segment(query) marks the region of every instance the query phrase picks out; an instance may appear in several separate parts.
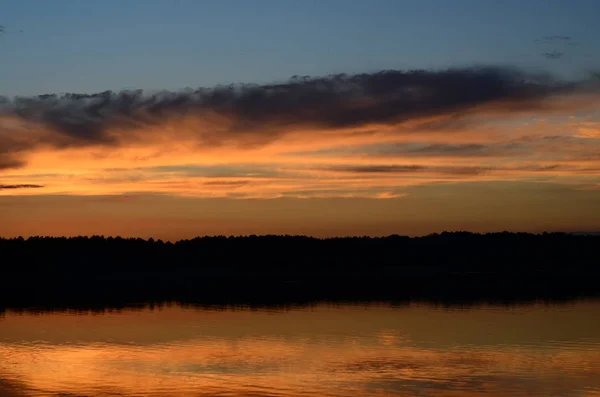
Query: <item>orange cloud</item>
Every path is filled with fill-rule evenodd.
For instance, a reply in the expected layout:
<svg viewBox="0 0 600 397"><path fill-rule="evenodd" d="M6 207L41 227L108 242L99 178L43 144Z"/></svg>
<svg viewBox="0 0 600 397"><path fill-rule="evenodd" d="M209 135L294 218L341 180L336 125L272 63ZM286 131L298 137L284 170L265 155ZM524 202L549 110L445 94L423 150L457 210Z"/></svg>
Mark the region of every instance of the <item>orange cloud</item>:
<svg viewBox="0 0 600 397"><path fill-rule="evenodd" d="M497 68L407 72L392 71L372 74L292 80L280 85L220 87L189 92L149 94L130 92L21 98L3 104L0 110L0 184L11 188L0 189L1 196L161 194L203 198L312 198L347 197L383 199L405 197L405 188L430 184L499 181L548 181L586 188L598 185L600 137L596 133L598 121L594 112L600 100L596 81L565 82L538 80L519 71Z"/></svg>

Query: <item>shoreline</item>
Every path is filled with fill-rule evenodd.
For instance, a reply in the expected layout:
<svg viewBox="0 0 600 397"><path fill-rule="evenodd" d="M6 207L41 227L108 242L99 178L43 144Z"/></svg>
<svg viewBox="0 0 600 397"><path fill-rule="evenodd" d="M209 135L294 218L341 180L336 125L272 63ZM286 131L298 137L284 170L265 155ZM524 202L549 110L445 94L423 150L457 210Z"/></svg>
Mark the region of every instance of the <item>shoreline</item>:
<svg viewBox="0 0 600 397"><path fill-rule="evenodd" d="M244 272L224 271L218 274L199 271L123 272L94 276L82 274L51 274L15 272L1 274L4 284L0 292L0 312L8 309L47 308L82 309L89 308L116 308L131 305L172 302L195 305L225 305L272 306L318 302L385 302L402 304L406 302L419 301L449 305L470 305L484 303L507 305L536 301L560 302L581 299L600 299L600 273L596 271L580 272L523 272L519 274L504 272L479 273L451 271L438 273L402 274L398 268L395 273L379 271L346 273L342 272Z"/></svg>

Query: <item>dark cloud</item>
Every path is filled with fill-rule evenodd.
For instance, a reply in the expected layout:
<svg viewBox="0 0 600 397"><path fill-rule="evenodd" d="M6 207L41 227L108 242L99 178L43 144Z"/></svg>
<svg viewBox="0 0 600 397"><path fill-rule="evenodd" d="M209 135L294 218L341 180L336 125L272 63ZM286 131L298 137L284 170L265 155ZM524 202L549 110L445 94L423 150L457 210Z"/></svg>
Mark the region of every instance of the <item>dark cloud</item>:
<svg viewBox="0 0 600 397"><path fill-rule="evenodd" d="M545 36L542 38L537 41L572 41L573 39L571 36L555 35L551 36Z"/></svg>
<svg viewBox="0 0 600 397"><path fill-rule="evenodd" d="M0 184L0 190L7 189L22 189L37 188L41 188L45 187L43 185L27 184L12 184L4 185Z"/></svg>
<svg viewBox="0 0 600 397"><path fill-rule="evenodd" d="M503 111L545 106L545 100L551 96L572 93L582 88L586 82L559 82L549 76L528 74L511 68L490 67L455 69L436 71L383 71L376 73L350 75L342 74L316 78L296 76L284 83L262 85L242 84L173 92L145 93L141 90L87 94L46 95L0 99L0 114L38 124L49 130L32 138L25 137L22 132L0 131L0 156L25 152L40 144L59 148L99 145L108 146L123 145L132 140L144 139L140 132L128 133L132 130L168 122L175 118L191 115L211 117L217 115L220 120L227 120L225 127L216 129L197 127L196 136L202 144L218 144L224 142L261 142L273 139L291 129L302 127L334 128L357 127L373 124L396 124L416 118L466 113L474 107L499 102L513 105Z"/></svg>
<svg viewBox="0 0 600 397"><path fill-rule="evenodd" d="M546 52L542 53L542 55L544 58L552 60L559 59L563 58L565 54L564 52L553 51L551 52Z"/></svg>
<svg viewBox="0 0 600 397"><path fill-rule="evenodd" d="M281 176L280 172L267 167L248 164L240 164L236 165L231 165L227 166L223 165L214 166L190 165L165 166L143 167L134 169L134 171L145 171L158 174L165 173L177 174L181 176L192 177L221 178L268 178ZM111 169L111 171L127 171L132 169Z"/></svg>
<svg viewBox="0 0 600 397"><path fill-rule="evenodd" d="M2 154L0 150L0 171L6 169L10 169L19 168L25 165L25 163L23 162L8 155L10 154Z"/></svg>
<svg viewBox="0 0 600 397"><path fill-rule="evenodd" d="M552 165L536 166L524 165L526 166L505 167L462 166L435 166L413 165L353 165L335 166L319 169L325 171L330 171L357 174L401 174L426 172L449 175L473 175L473 176L485 174L492 172L520 172L518 171L539 173L560 171L561 170L597 172L598 170L594 168L586 169L567 167L557 164Z"/></svg>
<svg viewBox="0 0 600 397"><path fill-rule="evenodd" d="M203 183L205 184L203 185L210 186L215 186L220 187L218 186L227 187L233 187L231 188L245 186L251 183L249 182L251 181L208 181Z"/></svg>
<svg viewBox="0 0 600 397"><path fill-rule="evenodd" d="M573 56L577 56L577 52L573 52L574 47L578 46L578 43L570 36L555 35L553 36L546 36L534 41L547 48L546 51L542 52L540 55L549 60L554 60L561 59L568 55L571 57Z"/></svg>
<svg viewBox="0 0 600 397"><path fill-rule="evenodd" d="M323 170L329 171L359 174L400 174L426 172L431 172L452 175L478 175L491 170L491 168L477 167L431 167L420 165L351 165L347 166L334 166Z"/></svg>
<svg viewBox="0 0 600 397"><path fill-rule="evenodd" d="M343 146L314 151L292 152L288 154L299 156L350 156L384 158L427 157L500 157L529 154L536 150L532 146L522 142L514 141L516 142L482 144L478 143L450 144L441 143L429 144L401 143L390 143L363 145L354 146L354 147Z"/></svg>
<svg viewBox="0 0 600 397"><path fill-rule="evenodd" d="M0 36L7 33L13 33L16 31L7 31L6 27L4 25L0 25ZM17 33L22 33L25 31L21 30L18 30Z"/></svg>
<svg viewBox="0 0 600 397"><path fill-rule="evenodd" d="M415 172L422 171L426 170L426 167L417 165L367 165L365 166L339 166L328 168L328 170L332 171L336 171L354 173L410 173Z"/></svg>
<svg viewBox="0 0 600 397"><path fill-rule="evenodd" d="M407 155L417 155L440 156L471 156L484 155L490 150L488 145L469 143L471 144L433 144L415 148L409 148L408 145L393 145L388 148L385 148L380 154L389 155L391 154L398 155L402 154Z"/></svg>
<svg viewBox="0 0 600 397"><path fill-rule="evenodd" d="M426 145L421 147L408 149L405 145L393 145L380 154L415 156L450 157L480 157L507 156L531 153L533 149L521 143L509 142L510 143L490 144L479 144L475 143L457 144L434 144Z"/></svg>

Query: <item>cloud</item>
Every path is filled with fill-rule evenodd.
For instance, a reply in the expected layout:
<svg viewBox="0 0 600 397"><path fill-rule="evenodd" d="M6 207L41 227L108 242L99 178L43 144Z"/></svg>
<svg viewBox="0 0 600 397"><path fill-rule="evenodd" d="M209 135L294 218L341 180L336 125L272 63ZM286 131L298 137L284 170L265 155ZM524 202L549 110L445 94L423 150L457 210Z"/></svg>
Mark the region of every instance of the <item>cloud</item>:
<svg viewBox="0 0 600 397"><path fill-rule="evenodd" d="M590 167L569 166L562 164L551 164L524 163L510 166L496 166L441 165L347 165L333 166L321 168L318 170L338 173L359 174L400 175L418 175L423 174L433 177L435 181L442 181L445 176L460 176L464 177L487 176L492 175L493 179L500 180L516 175L522 177L546 173L557 175L561 174L582 176L587 173L595 175L600 175L600 166Z"/></svg>
<svg viewBox="0 0 600 397"><path fill-rule="evenodd" d="M553 52L548 52L542 53L542 56L547 59L554 60L563 58L565 54L564 52L552 51Z"/></svg>
<svg viewBox="0 0 600 397"><path fill-rule="evenodd" d="M558 120L552 123L544 122L530 122L526 118L521 127L510 124L503 127L504 131L483 131L478 128L463 131L453 136L451 140L440 140L439 136L421 135L419 140L410 141L403 138L393 141L383 139L377 143L334 145L322 149L286 152L285 156L290 159L317 161L355 162L360 161L389 163L395 161L404 162L408 160L439 164L448 164L467 163L471 165L487 165L524 160L544 162L575 162L584 160L595 161L600 160L598 153L600 149L600 135L597 122L572 122L568 119Z"/></svg>
<svg viewBox="0 0 600 397"><path fill-rule="evenodd" d="M480 155L490 148L489 146L481 144L469 143L464 144L433 144L405 151L408 153L433 155L462 156Z"/></svg>
<svg viewBox="0 0 600 397"><path fill-rule="evenodd" d="M556 35L553 36L545 36L534 41L546 49L541 53L541 56L549 60L555 60L562 59L567 56L571 58L576 57L589 57L589 54L581 53L573 50L580 45L572 36Z"/></svg>
<svg viewBox="0 0 600 397"><path fill-rule="evenodd" d="M437 71L387 71L369 74L328 76L319 78L295 77L284 83L265 85L236 85L177 92L146 93L142 91L7 99L0 103L0 176L5 186L0 195L10 196L61 195L161 194L213 198L326 197L399 197L407 186L474 181L559 181L582 188L599 185L600 167L597 105L600 101L598 78L570 82L503 68L468 68ZM45 189L27 189L22 181Z"/></svg>
<svg viewBox="0 0 600 397"><path fill-rule="evenodd" d="M9 155L5 154L0 153L0 171L3 170L10 169L19 168L25 165L25 162L19 160L8 156Z"/></svg>
<svg viewBox="0 0 600 397"><path fill-rule="evenodd" d="M250 184L250 181L239 180L233 181L225 181L219 180L221 181L210 181L204 182L205 187L206 186L211 186L229 188L233 188L243 186Z"/></svg>
<svg viewBox="0 0 600 397"><path fill-rule="evenodd" d="M424 172L428 172L440 174L461 175L477 175L485 172L491 170L490 168L479 167L457 166L440 167L419 165L345 165L341 166L333 166L322 170L355 174L408 174Z"/></svg>
<svg viewBox="0 0 600 397"><path fill-rule="evenodd" d="M360 165L358 166L344 166L332 167L328 170L354 173L410 173L425 170L427 167L416 165Z"/></svg>
<svg viewBox="0 0 600 397"><path fill-rule="evenodd" d="M41 188L45 187L43 185L27 184L0 184L0 190L7 189L32 189Z"/></svg>
<svg viewBox="0 0 600 397"><path fill-rule="evenodd" d="M600 122L595 122L587 121L589 122L572 123L570 126L576 130L576 134L575 136L580 138L587 139L600 139Z"/></svg>
<svg viewBox="0 0 600 397"><path fill-rule="evenodd" d="M518 153L523 149L522 145L515 143L490 144L470 143L452 144L436 143L430 144L391 144L385 145L367 146L363 148L363 153L379 157L460 157L458 158L471 157L509 156L513 153Z"/></svg>
<svg viewBox="0 0 600 397"><path fill-rule="evenodd" d="M444 116L441 121L428 125L429 129L442 128L488 106L497 112L511 113L525 109L545 109L549 98L586 91L589 81L561 82L548 75L527 73L514 69L497 67L473 68L464 69L401 71L394 70L352 75L341 74L322 77L295 77L284 83L260 85L249 84L231 85L172 92L149 93L141 90L87 94L44 95L0 100L0 158L14 159L41 146L60 149L87 147L116 147L157 139L168 142L191 139L206 147L225 144L254 145L272 141L291 131L310 129L321 131L360 128L372 125L393 126L413 120ZM158 138L155 133L157 129L161 131Z"/></svg>
<svg viewBox="0 0 600 397"><path fill-rule="evenodd" d="M570 36L560 35L554 35L552 36L545 36L542 38L535 41L571 41L574 39Z"/></svg>

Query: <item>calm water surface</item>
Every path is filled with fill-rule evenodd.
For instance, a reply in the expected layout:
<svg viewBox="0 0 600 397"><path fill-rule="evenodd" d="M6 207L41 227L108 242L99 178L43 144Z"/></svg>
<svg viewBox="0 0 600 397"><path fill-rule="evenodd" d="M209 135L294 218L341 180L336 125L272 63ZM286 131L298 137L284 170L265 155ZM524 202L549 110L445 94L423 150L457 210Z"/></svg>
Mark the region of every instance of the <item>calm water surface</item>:
<svg viewBox="0 0 600 397"><path fill-rule="evenodd" d="M321 305L283 310L186 308L174 305L158 309L130 310L99 314L63 313L19 314L8 311L0 317L0 396L301 396L571 396L583 397L600 396L600 302L581 302L558 305L539 304L515 307L481 306L469 309L443 308L419 304L400 307L381 305Z"/></svg>

